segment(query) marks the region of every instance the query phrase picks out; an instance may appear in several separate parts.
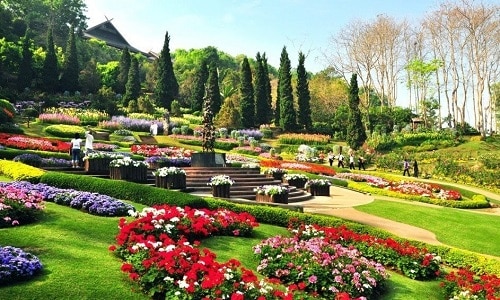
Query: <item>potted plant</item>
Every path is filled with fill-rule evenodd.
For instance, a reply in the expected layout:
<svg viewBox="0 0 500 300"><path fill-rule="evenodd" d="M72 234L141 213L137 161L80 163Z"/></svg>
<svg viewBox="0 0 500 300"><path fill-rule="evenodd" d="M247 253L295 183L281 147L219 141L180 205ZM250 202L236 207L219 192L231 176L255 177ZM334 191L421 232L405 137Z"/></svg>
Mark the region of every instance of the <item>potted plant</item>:
<svg viewBox="0 0 500 300"><path fill-rule="evenodd" d="M119 159L125 156L122 154L106 152L99 152L95 151L97 152L92 152L88 153L83 157L85 170L87 173L94 174L109 174L110 171L109 166L111 161L115 159Z"/></svg>
<svg viewBox="0 0 500 300"><path fill-rule="evenodd" d="M186 173L183 169L176 167L164 167L152 172L155 177L155 186L168 189L186 189Z"/></svg>
<svg viewBox="0 0 500 300"><path fill-rule="evenodd" d="M273 178L276 180L280 180L280 182L283 178L284 174L287 174L287 170L285 169L273 167L266 169L263 173L267 175L267 177Z"/></svg>
<svg viewBox="0 0 500 300"><path fill-rule="evenodd" d="M264 185L254 188L254 190L256 193L256 202L260 202L282 203L287 204L288 202L288 189L286 186L278 185Z"/></svg>
<svg viewBox="0 0 500 300"><path fill-rule="evenodd" d="M305 184L309 179L306 175L302 174L286 174L283 176L284 182L285 182L289 184L290 186L294 186L298 188L304 188Z"/></svg>
<svg viewBox="0 0 500 300"><path fill-rule="evenodd" d="M143 183L147 182L147 172L148 164L144 161L138 161L134 160L129 157L122 157L124 158L115 159L111 161L109 165L110 175L110 179L118 179L136 182Z"/></svg>
<svg viewBox="0 0 500 300"><path fill-rule="evenodd" d="M212 177L211 177L209 182L206 184L212 187L212 193L213 197L228 198L230 198L230 188L235 182L227 175L216 175Z"/></svg>
<svg viewBox="0 0 500 300"><path fill-rule="evenodd" d="M330 189L331 183L329 180L325 179L313 179L306 182L305 187L310 194L314 196L330 196Z"/></svg>

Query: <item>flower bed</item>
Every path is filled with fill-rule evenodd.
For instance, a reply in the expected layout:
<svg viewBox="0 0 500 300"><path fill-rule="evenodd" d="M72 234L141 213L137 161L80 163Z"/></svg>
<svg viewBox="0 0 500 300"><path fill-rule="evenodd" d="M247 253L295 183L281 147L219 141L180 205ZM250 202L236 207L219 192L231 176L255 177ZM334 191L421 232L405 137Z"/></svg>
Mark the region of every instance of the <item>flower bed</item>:
<svg viewBox="0 0 500 300"><path fill-rule="evenodd" d="M336 173L334 169L330 167L313 163L289 161L278 160L274 159L264 159L260 161L261 167L274 168L279 168L289 170L295 170L304 171L310 173L323 175L334 176Z"/></svg>
<svg viewBox="0 0 500 300"><path fill-rule="evenodd" d="M449 274L445 276L444 281L440 284L444 289L445 295L447 299L500 299L500 277L492 274L483 274L479 276L472 271L467 269L458 269L460 270L450 272Z"/></svg>
<svg viewBox="0 0 500 300"><path fill-rule="evenodd" d="M8 147L26 150L37 150L57 152L69 152L70 148L70 143L57 140L48 139L42 138L37 138L20 135L13 135L4 133L0 133L0 144Z"/></svg>
<svg viewBox="0 0 500 300"><path fill-rule="evenodd" d="M25 280L35 276L41 272L43 268L43 266L39 259L33 254L23 251L22 249L10 246L0 247L0 286L6 284L11 284L18 281Z"/></svg>
<svg viewBox="0 0 500 300"><path fill-rule="evenodd" d="M28 189L24 189L4 183L0 183L0 228L7 227L30 223L37 220L40 215L40 213L44 208L43 196L36 191Z"/></svg>

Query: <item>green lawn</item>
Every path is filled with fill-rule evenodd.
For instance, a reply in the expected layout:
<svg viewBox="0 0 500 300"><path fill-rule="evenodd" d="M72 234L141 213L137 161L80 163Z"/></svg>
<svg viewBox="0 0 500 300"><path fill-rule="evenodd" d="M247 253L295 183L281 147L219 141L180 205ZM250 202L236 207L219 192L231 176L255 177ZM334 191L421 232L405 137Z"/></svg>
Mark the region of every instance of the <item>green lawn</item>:
<svg viewBox="0 0 500 300"><path fill-rule="evenodd" d="M376 200L372 203L356 207L357 210L374 215L423 228L435 233L439 241L447 245L476 252L500 257L500 232L497 225L500 224L500 216L496 215L488 215L475 212L443 207L435 208L382 200Z"/></svg>

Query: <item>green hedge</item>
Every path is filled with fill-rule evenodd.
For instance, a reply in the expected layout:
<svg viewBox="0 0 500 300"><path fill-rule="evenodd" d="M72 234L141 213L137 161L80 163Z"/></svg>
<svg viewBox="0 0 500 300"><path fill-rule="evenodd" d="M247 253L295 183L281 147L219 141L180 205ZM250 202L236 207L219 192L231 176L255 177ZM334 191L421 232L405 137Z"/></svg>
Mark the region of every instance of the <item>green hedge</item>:
<svg viewBox="0 0 500 300"><path fill-rule="evenodd" d="M81 139L82 137L83 139L85 132L85 128L81 127L82 126L70 125L51 125L44 128L44 132L57 137L68 138L73 138L76 133L78 133Z"/></svg>
<svg viewBox="0 0 500 300"><path fill-rule="evenodd" d="M35 154L43 158L50 158L69 159L71 158L69 154L66 152L52 152L48 151L30 150L10 149L6 149L4 150L0 150L0 159L4 159L11 160L18 155L28 153Z"/></svg>

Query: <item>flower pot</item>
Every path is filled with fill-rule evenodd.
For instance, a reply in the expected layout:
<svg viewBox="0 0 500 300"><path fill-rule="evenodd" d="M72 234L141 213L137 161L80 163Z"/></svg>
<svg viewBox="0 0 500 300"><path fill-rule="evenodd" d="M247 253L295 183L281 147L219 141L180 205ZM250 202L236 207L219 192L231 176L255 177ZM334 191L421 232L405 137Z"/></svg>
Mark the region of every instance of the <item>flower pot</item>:
<svg viewBox="0 0 500 300"><path fill-rule="evenodd" d="M308 188L308 192L313 196L330 196L330 186L328 185L323 185L319 186L311 186Z"/></svg>
<svg viewBox="0 0 500 300"><path fill-rule="evenodd" d="M266 178L272 178L276 180L282 181L283 179L284 173L274 173L270 174L267 174Z"/></svg>
<svg viewBox="0 0 500 300"><path fill-rule="evenodd" d="M297 187L298 188L304 188L305 184L307 181L307 179L289 179L291 180L286 180L286 183L288 183L288 185Z"/></svg>
<svg viewBox="0 0 500 300"><path fill-rule="evenodd" d="M212 193L213 197L226 198L230 198L230 189L231 185L227 184L228 185L218 185L212 186Z"/></svg>
<svg viewBox="0 0 500 300"><path fill-rule="evenodd" d="M143 183L147 182L147 167L143 166L144 167L123 166L119 167L109 167L110 173L110 178L118 180L125 180L139 183Z"/></svg>
<svg viewBox="0 0 500 300"><path fill-rule="evenodd" d="M97 158L89 159L85 160L85 162L84 167L86 172L92 174L101 174L99 175L109 174L110 170L109 163L110 163L112 159L107 157L105 158Z"/></svg>
<svg viewBox="0 0 500 300"><path fill-rule="evenodd" d="M173 175L163 176L155 176L155 186L158 187L168 189L185 189L186 187L186 175L184 174L171 174Z"/></svg>
<svg viewBox="0 0 500 300"><path fill-rule="evenodd" d="M280 194L272 195L260 194L256 194L256 201L258 202L277 203L288 204L288 194Z"/></svg>

